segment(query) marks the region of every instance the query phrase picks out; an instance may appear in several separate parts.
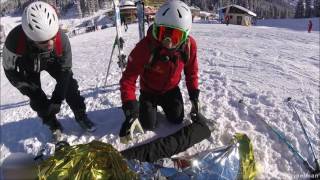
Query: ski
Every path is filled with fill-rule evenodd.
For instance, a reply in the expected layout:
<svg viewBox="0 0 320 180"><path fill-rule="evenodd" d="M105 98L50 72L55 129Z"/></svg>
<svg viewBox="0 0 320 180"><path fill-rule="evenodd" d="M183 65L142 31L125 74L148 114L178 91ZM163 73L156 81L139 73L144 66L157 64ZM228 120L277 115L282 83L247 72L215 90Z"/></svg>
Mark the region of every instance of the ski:
<svg viewBox="0 0 320 180"><path fill-rule="evenodd" d="M253 111L244 101L245 100L241 99L238 102L238 103L244 105L246 108L247 106L248 111L250 110L252 114L254 114L257 118L258 119L263 123L271 130L276 134L279 140L280 140L287 145L289 149L297 158L301 160L306 168L307 169L308 169L310 173L314 173L316 171L314 167L312 167L308 161L306 159L287 139L284 135L284 134L274 127L273 127L267 123L264 119L254 112Z"/></svg>
<svg viewBox="0 0 320 180"><path fill-rule="evenodd" d="M107 72L105 79L104 86L106 86L111 64L115 48L117 45L118 51L118 61L117 63L123 73L127 63L126 60L126 56L123 50L124 42L124 40L122 36L121 28L120 9L120 5L119 0L113 0L114 10L114 19L116 30L116 36L112 47L112 51L110 57L108 65Z"/></svg>
<svg viewBox="0 0 320 180"><path fill-rule="evenodd" d="M121 27L120 10L120 5L119 0L113 0L114 10L115 14L115 18L116 36L115 40L117 47L118 45L118 64L122 71L123 71L126 65L126 55L124 54L123 47L124 41L122 37Z"/></svg>
<svg viewBox="0 0 320 180"><path fill-rule="evenodd" d="M105 87L107 83L107 79L109 74L111 64L114 51L116 44L116 39L118 38L116 38L113 44L112 50L111 53L109 60L107 71L105 79L104 85Z"/></svg>
<svg viewBox="0 0 320 180"><path fill-rule="evenodd" d="M144 2L141 0L139 0L135 2L135 4L137 8L138 25L139 29L139 37L141 41L145 36L145 28L144 13Z"/></svg>

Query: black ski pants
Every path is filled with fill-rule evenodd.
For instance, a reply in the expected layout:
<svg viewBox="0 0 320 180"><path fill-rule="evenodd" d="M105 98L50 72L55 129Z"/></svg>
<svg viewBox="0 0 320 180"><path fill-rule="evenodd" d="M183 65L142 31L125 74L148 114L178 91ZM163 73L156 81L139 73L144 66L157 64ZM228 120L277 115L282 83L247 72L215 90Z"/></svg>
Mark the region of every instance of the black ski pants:
<svg viewBox="0 0 320 180"><path fill-rule="evenodd" d="M133 159L150 162L154 162L160 159L165 158L169 158L174 155L184 151L195 144L205 139L210 137L211 132L208 126L207 126L205 117L200 114L196 117L192 118L193 123L186 126L182 128L173 134L163 137L157 139L151 142L130 148L123 151L121 153L127 160Z"/></svg>
<svg viewBox="0 0 320 180"><path fill-rule="evenodd" d="M37 96L29 96L30 100L30 105L33 110L37 112L40 117L44 117L48 107L50 103L50 102L47 97L43 90L41 88L40 73L28 73L27 77L28 81L33 83L37 86L38 86L33 94L37 94ZM79 87L77 82L73 77L71 71L71 74L65 98L68 105L69 105L73 112L81 112L85 113L86 107L84 102L84 98L80 95L80 91L78 89ZM55 79L57 80L57 73L53 70L48 70L47 72Z"/></svg>
<svg viewBox="0 0 320 180"><path fill-rule="evenodd" d="M184 112L183 99L179 88L177 85L177 87L161 95L157 95L141 91L139 99L139 119L143 128L148 130L152 130L156 127L157 121L157 105L161 106L168 120L169 121L175 124L179 124L182 123L184 116Z"/></svg>

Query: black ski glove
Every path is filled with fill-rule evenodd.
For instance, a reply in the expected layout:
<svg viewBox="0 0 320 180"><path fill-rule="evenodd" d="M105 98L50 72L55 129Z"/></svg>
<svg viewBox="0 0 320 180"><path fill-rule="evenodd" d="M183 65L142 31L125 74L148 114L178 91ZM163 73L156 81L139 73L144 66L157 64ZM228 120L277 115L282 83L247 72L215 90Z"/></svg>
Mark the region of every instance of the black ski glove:
<svg viewBox="0 0 320 180"><path fill-rule="evenodd" d="M189 93L189 99L192 100L190 101L195 100L193 101L198 100L200 92L200 90L198 89L194 89L196 90L190 90Z"/></svg>
<svg viewBox="0 0 320 180"><path fill-rule="evenodd" d="M124 112L125 116L125 120L121 127L119 137L120 135L120 142L124 143L128 143L132 138L134 130L137 129L141 132L144 133L144 132L140 123L138 119L139 113L139 106L137 101L135 100L133 101L129 101L124 104L123 104L122 108Z"/></svg>
<svg viewBox="0 0 320 180"><path fill-rule="evenodd" d="M191 103L192 105L190 113L193 113L198 114L200 111L200 104L198 100L191 100Z"/></svg>
<svg viewBox="0 0 320 180"><path fill-rule="evenodd" d="M191 112L192 113L198 114L200 109L200 104L198 98L199 98L200 90L196 89L196 90L189 91L189 97L192 105Z"/></svg>
<svg viewBox="0 0 320 180"><path fill-rule="evenodd" d="M124 112L124 114L127 120L128 119L133 119L131 118L135 119L138 118L139 112L139 106L137 101L135 100L131 101L129 101L123 104L122 108Z"/></svg>

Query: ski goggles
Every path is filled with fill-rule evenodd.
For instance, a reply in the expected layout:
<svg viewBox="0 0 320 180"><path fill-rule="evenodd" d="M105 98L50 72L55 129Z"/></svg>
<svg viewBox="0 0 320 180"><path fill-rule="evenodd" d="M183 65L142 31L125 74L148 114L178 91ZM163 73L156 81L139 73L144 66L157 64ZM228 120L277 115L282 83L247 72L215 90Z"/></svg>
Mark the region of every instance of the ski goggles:
<svg viewBox="0 0 320 180"><path fill-rule="evenodd" d="M176 47L186 41L187 37L188 37L189 31L183 30L178 28L170 27L162 25L154 25L153 30L153 34L154 38L160 42L168 38L170 38L172 45Z"/></svg>

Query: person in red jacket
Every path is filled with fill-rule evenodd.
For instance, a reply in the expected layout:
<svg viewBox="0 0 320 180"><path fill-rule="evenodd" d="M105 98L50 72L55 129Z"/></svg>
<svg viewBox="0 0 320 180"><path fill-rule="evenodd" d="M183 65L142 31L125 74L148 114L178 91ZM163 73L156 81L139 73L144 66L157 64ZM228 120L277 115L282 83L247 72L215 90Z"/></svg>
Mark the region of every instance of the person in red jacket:
<svg viewBox="0 0 320 180"><path fill-rule="evenodd" d="M308 33L311 33L312 29L312 27L313 25L311 20L309 20L308 25Z"/></svg>
<svg viewBox="0 0 320 180"><path fill-rule="evenodd" d="M180 1L175 0L167 2L161 6L156 14L154 23L149 29L146 37L139 42L129 55L127 67L122 76L120 83L121 98L123 104L122 108L124 112L126 119L120 131L120 137L128 134L133 122L129 120L138 118L144 130L153 130L156 126L157 121L156 116L157 110L157 106L161 106L168 120L174 124L178 124L182 123L184 116L184 105L182 96L178 85L181 79L182 70L184 71L186 84L191 102L193 107L192 111L197 112L198 108L198 99L199 95L198 82L198 71L197 48L196 42L189 34L192 24L192 16L188 5ZM140 89L139 106L136 98L136 81L140 76Z"/></svg>

